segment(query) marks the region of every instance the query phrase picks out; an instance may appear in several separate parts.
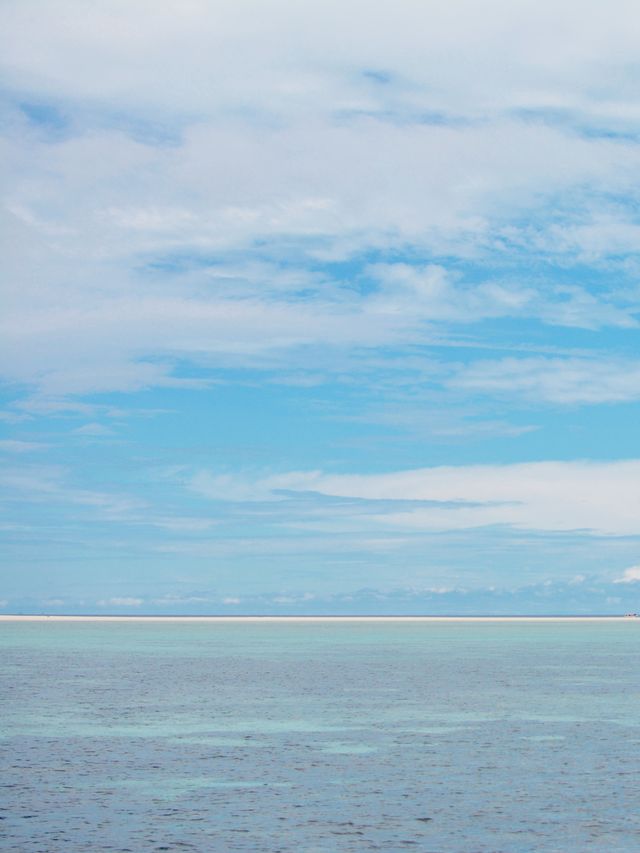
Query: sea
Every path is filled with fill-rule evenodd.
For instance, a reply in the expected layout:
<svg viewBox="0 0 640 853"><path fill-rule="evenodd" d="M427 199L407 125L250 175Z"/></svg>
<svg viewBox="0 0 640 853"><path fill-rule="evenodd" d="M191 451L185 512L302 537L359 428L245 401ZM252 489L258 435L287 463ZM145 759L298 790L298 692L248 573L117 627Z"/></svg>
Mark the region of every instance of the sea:
<svg viewBox="0 0 640 853"><path fill-rule="evenodd" d="M320 853L428 851L434 853L507 853L640 850L640 621L358 622L346 619L332 622L3 622L0 626L0 693L1 699L0 850L51 853L118 851Z"/></svg>

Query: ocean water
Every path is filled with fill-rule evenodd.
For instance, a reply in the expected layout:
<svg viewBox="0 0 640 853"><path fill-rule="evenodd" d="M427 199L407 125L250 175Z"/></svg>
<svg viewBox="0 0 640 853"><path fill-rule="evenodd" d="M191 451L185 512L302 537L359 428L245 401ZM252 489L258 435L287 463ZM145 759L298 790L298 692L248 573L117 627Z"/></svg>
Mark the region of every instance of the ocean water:
<svg viewBox="0 0 640 853"><path fill-rule="evenodd" d="M171 623L0 623L1 725L0 850L47 853L79 851L254 851L313 853L379 850L472 853L523 853L527 851L640 851L640 781L639 622L613 623Z"/></svg>

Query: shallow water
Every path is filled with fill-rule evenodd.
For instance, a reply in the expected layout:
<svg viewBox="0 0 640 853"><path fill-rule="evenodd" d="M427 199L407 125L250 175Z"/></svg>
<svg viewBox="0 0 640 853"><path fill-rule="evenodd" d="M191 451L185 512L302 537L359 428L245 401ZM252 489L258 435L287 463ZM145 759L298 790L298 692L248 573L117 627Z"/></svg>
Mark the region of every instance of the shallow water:
<svg viewBox="0 0 640 853"><path fill-rule="evenodd" d="M0 849L14 851L270 851L313 853L372 850L474 853L520 853L526 851L638 851L640 847L639 786L640 720L638 655L640 623L444 623L188 624L138 623L7 623L0 625L1 720Z"/></svg>

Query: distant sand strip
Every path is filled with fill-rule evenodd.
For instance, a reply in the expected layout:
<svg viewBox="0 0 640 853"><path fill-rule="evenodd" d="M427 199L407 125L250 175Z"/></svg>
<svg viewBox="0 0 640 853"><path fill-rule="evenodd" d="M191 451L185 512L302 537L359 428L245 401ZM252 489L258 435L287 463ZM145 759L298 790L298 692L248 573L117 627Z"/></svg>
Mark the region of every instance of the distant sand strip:
<svg viewBox="0 0 640 853"><path fill-rule="evenodd" d="M274 616L264 615L230 616L214 615L210 616L132 615L70 615L0 614L0 622L126 622L149 623L340 623L384 623L493 622L611 622L624 621L640 623L640 618L631 615L605 616L408 616Z"/></svg>

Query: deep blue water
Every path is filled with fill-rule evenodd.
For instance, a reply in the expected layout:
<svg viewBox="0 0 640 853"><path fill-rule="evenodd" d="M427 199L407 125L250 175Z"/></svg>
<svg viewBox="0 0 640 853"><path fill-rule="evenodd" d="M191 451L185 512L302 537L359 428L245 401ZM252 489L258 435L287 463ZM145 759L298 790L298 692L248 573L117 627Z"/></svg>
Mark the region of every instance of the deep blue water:
<svg viewBox="0 0 640 853"><path fill-rule="evenodd" d="M519 853L523 851L640 851L640 782L639 623L339 623L315 624L4 623L0 625L2 750L0 849L15 851L270 851L428 851L432 853Z"/></svg>

